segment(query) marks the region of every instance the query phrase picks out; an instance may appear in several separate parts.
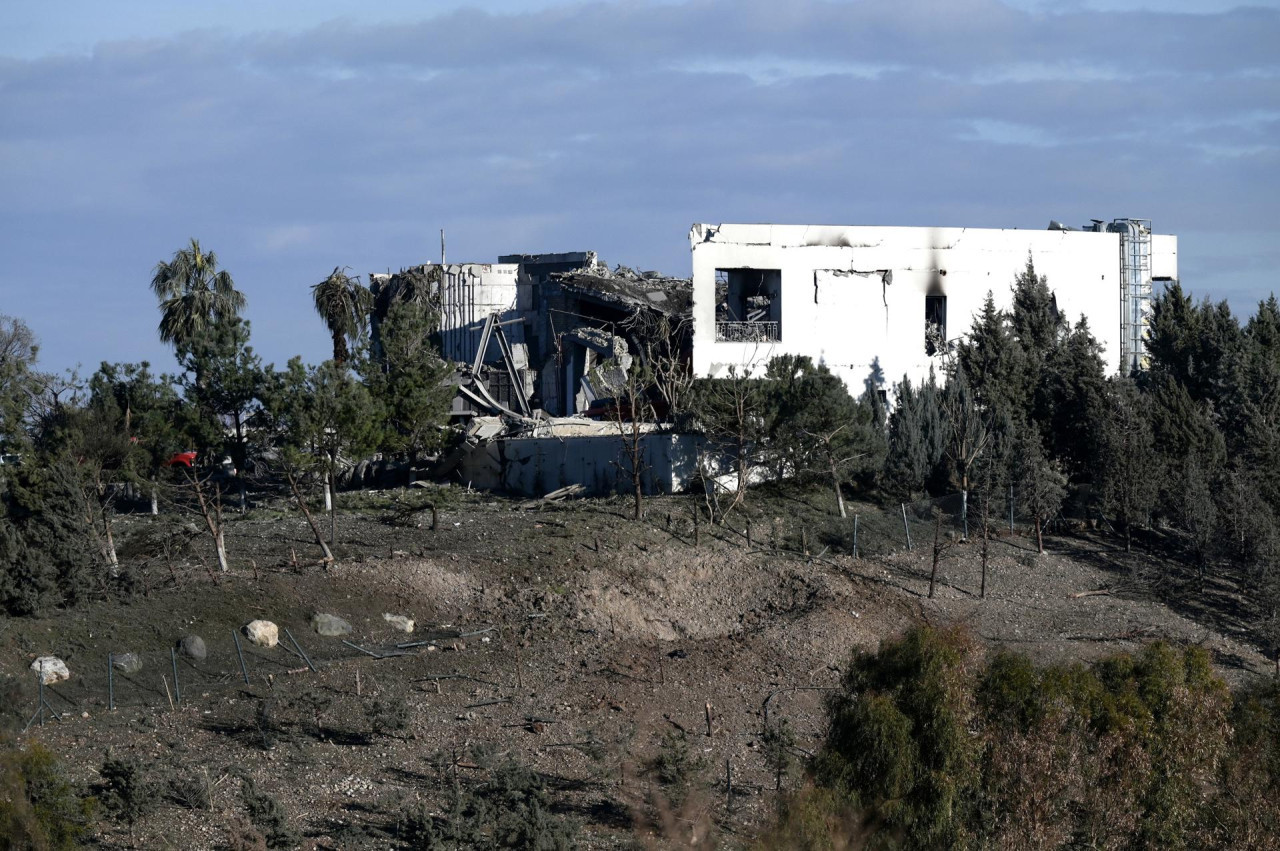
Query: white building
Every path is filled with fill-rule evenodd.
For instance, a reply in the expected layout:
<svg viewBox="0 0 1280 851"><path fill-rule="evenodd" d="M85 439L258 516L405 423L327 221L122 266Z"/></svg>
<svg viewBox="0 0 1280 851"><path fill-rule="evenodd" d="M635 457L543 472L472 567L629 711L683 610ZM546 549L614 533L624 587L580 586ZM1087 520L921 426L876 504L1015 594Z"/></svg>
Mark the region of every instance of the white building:
<svg viewBox="0 0 1280 851"><path fill-rule="evenodd" d="M914 381L924 379L935 359L929 352L926 329L934 323L949 341L966 334L990 291L998 308L1010 308L1013 280L1031 257L1038 275L1046 275L1059 309L1073 325L1083 314L1101 345L1110 371L1145 362L1143 343L1152 285L1177 278L1177 237L1152 234L1148 221L1123 219L1107 224L1097 221L1084 230L1068 230L1054 223L1049 230L821 226L748 224L694 225L690 232L693 280L693 371L698 376L721 376L732 366L758 371L776 354L807 355L842 377L856 395L876 363L890 384L907 375Z"/></svg>

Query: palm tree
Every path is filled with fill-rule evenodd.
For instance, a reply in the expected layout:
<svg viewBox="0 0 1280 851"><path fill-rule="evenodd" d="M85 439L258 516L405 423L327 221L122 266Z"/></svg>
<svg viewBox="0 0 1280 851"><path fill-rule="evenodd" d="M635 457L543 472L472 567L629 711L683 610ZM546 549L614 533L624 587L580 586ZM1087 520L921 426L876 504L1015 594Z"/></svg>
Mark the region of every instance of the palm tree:
<svg viewBox="0 0 1280 851"><path fill-rule="evenodd" d="M372 307L372 293L360 284L358 276L354 278L347 275L344 268L336 267L324 281L312 287L315 308L331 333L333 340L333 361L340 365L349 359L348 340L352 343L363 337L367 329L370 311Z"/></svg>
<svg viewBox="0 0 1280 851"><path fill-rule="evenodd" d="M236 317L246 304L245 296L236 289L229 273L218 269L216 253L202 250L198 240L191 238L189 246L176 251L172 260L159 262L154 269L151 287L159 300L162 316L159 327L161 341L172 345L182 350L201 337L214 325Z"/></svg>

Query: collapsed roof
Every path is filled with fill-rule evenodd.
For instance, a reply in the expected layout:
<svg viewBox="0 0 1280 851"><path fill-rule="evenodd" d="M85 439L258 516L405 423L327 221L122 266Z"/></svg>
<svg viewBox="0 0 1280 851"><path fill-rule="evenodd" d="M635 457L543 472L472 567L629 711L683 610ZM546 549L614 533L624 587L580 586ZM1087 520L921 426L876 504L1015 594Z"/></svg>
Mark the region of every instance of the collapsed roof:
<svg viewBox="0 0 1280 851"><path fill-rule="evenodd" d="M553 273L550 277L564 289L582 297L595 299L609 305L631 310L645 307L672 317L690 313L692 302L692 279L667 277L655 272L639 272L620 265L611 271L605 266L597 265L592 267L570 272Z"/></svg>

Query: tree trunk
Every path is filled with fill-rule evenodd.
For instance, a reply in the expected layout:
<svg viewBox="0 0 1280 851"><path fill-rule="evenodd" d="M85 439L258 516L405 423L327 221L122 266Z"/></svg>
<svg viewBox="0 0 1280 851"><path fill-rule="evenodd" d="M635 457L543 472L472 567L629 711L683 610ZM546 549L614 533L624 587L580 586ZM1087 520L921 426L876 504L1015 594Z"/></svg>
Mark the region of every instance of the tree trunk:
<svg viewBox="0 0 1280 851"><path fill-rule="evenodd" d="M932 565L929 584L928 598L933 599L935 591L936 578L942 550L940 544L941 517L935 518L935 527L933 544Z"/></svg>
<svg viewBox="0 0 1280 851"><path fill-rule="evenodd" d="M328 498L327 500L330 516L330 547L336 546L336 472L331 464L329 471L327 487Z"/></svg>
<svg viewBox="0 0 1280 851"><path fill-rule="evenodd" d="M220 523L214 534L217 558L220 571L224 573L228 572L229 566L225 545L223 530Z"/></svg>
<svg viewBox="0 0 1280 851"><path fill-rule="evenodd" d="M1038 515L1035 519L1035 531L1038 553L1043 555L1044 551L1041 519Z"/></svg>
<svg viewBox="0 0 1280 851"><path fill-rule="evenodd" d="M982 524L983 538L981 550L981 572L980 599L985 599L985 591L987 575L989 548L989 525L987 521L985 506L984 504L983 513L983 520Z"/></svg>
<svg viewBox="0 0 1280 851"><path fill-rule="evenodd" d="M834 458L828 459L839 512L839 516L843 519L847 518L845 503L843 499L839 474Z"/></svg>
<svg viewBox="0 0 1280 851"><path fill-rule="evenodd" d="M296 479L291 470L286 469L286 475L291 489L298 505L302 511L312 531L318 545L322 551L323 559L326 565L331 564L334 560L331 550L324 540L322 532L313 517L298 487Z"/></svg>
<svg viewBox="0 0 1280 851"><path fill-rule="evenodd" d="M156 476L154 474L151 478L150 501L150 513L154 516L158 516L158 492Z"/></svg>

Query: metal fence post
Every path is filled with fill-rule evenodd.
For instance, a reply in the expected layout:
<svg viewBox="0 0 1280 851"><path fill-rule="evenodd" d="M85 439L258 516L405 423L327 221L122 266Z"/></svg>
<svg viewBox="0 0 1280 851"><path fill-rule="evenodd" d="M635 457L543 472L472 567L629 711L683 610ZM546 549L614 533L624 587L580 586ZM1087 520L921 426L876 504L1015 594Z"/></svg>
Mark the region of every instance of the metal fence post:
<svg viewBox="0 0 1280 851"><path fill-rule="evenodd" d="M906 510L905 509L905 503L900 504L901 508L905 534L907 543L907 549L909 550L913 548L910 533Z"/></svg>
<svg viewBox="0 0 1280 851"><path fill-rule="evenodd" d="M233 638L242 673L244 684L249 685L249 679L238 636L238 631L233 629Z"/></svg>
<svg viewBox="0 0 1280 851"><path fill-rule="evenodd" d="M108 706L109 710L114 710L114 685L113 662L113 655L110 651L108 654L108 680L109 702Z"/></svg>
<svg viewBox="0 0 1280 851"><path fill-rule="evenodd" d="M178 670L176 660L176 648L171 646L171 663L174 682L175 698L180 707L182 702L181 689L179 681Z"/></svg>
<svg viewBox="0 0 1280 851"><path fill-rule="evenodd" d="M858 536L859 516L856 512L854 517L853 538L853 555L854 559L859 559L858 548Z"/></svg>
<svg viewBox="0 0 1280 851"><path fill-rule="evenodd" d="M1014 488L1011 483L1009 490L1009 528L1011 535L1014 531Z"/></svg>

